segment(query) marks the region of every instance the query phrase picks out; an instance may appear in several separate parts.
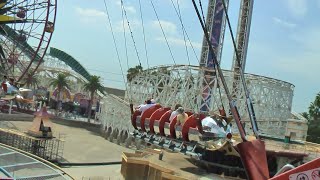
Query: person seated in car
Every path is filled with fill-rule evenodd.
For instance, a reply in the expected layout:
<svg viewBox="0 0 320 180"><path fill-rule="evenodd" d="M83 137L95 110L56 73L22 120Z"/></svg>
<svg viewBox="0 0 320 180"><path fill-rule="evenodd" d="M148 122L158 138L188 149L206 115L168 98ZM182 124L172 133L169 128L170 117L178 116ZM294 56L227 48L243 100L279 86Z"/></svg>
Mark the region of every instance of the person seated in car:
<svg viewBox="0 0 320 180"><path fill-rule="evenodd" d="M169 122L170 122L179 114L177 110L178 110L179 107L183 107L181 106L183 105L177 104L176 105L173 112L171 114L169 118Z"/></svg>
<svg viewBox="0 0 320 180"><path fill-rule="evenodd" d="M142 113L146 111L148 109L156 105L157 104L152 104L152 102L150 99L146 101L146 104L140 105L139 109L137 110L140 111Z"/></svg>
<svg viewBox="0 0 320 180"><path fill-rule="evenodd" d="M229 125L226 121L224 116L222 116L215 112L209 112L210 115L205 118L201 121L202 127L204 131L213 133L218 134L226 134L226 133L231 131L231 126L230 122Z"/></svg>
<svg viewBox="0 0 320 180"><path fill-rule="evenodd" d="M218 125L215 119L214 119L210 116L208 116L204 118L201 122L202 127L203 131L217 134L224 133L225 133L224 128Z"/></svg>
<svg viewBox="0 0 320 180"><path fill-rule="evenodd" d="M187 113L185 113L185 111L183 107L179 107L177 110L178 113L177 118L176 126L179 126L177 125L183 126L183 125L188 118L189 117Z"/></svg>

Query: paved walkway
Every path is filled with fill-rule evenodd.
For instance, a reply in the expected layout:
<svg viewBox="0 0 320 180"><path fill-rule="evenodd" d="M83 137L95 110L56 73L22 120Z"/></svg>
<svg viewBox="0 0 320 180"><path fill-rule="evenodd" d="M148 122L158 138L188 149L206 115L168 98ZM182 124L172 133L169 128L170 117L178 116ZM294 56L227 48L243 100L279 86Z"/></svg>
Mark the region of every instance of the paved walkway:
<svg viewBox="0 0 320 180"><path fill-rule="evenodd" d="M117 145L106 140L100 136L98 136L96 132L92 132L85 129L81 128L72 127L58 124L54 124L53 131L56 136L61 133L66 135L66 141L64 147L64 157L66 161L74 163L85 163L102 162L121 161L121 156L123 151L128 152L133 152L133 150L128 149L124 147ZM91 177L100 176L105 178L114 177L109 179L121 179L120 170L121 165L112 165L110 166L102 166L80 167L64 168L70 175L75 177L75 179L82 179L82 177ZM11 123L21 130L26 131L30 126L32 122L12 121Z"/></svg>
<svg viewBox="0 0 320 180"><path fill-rule="evenodd" d="M121 165L110 165L108 166L95 166L77 167L67 168L63 168L63 170L71 175L77 180L110 180L122 180L124 179L120 173Z"/></svg>

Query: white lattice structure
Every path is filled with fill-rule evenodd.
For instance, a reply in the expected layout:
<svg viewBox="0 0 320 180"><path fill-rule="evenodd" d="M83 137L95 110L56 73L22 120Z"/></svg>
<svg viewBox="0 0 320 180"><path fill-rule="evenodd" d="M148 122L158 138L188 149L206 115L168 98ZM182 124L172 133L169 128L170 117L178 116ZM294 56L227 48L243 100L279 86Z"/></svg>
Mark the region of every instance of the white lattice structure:
<svg viewBox="0 0 320 180"><path fill-rule="evenodd" d="M134 78L128 85L128 90L126 94L126 102L114 96L109 94L103 97L101 113L99 117L103 123L103 128L107 128L112 127L112 131L117 129L118 133L122 131L129 132L133 130L130 121L129 101L137 105L152 97L156 99L159 103L165 106L174 107L177 103L181 104L187 109L191 111L198 112L201 104L202 93L201 88L204 81L201 70L198 66L183 65L159 66L148 69ZM306 125L306 120L299 116L291 113L293 90L294 86L287 82L253 74L245 74L246 80L254 105L259 127L262 132L279 136L285 136L289 121L292 125L292 119L295 119ZM58 73L66 73L71 75L74 83L72 83L73 89L81 89L81 84L86 81L83 76L75 72L68 66L64 63L52 57L47 57L45 62L39 69L41 76L46 78L41 82L46 85L47 80L52 78ZM217 111L222 101L227 113L229 109L228 102L224 90L221 88L221 101L218 88L216 83L212 95L211 106L213 111ZM245 100L240 98L237 103L239 111L243 120L248 121L246 128L247 132L251 133L247 111L246 112ZM232 86L232 79L233 75L232 71L224 70L224 75L230 89ZM301 139L306 138L304 133L295 135ZM242 89L239 97L244 97Z"/></svg>
<svg viewBox="0 0 320 180"><path fill-rule="evenodd" d="M69 76L68 78L70 82L69 87L75 92L88 93L83 91L83 84L88 81L80 74L72 70L73 69L60 60L56 58L51 57L50 55L46 55L44 58L44 63L41 64L38 69L38 74L41 78L40 86L48 87L50 88L49 89L53 90L53 87L49 87L49 86L50 80L56 77L59 73L63 73Z"/></svg>
<svg viewBox="0 0 320 180"><path fill-rule="evenodd" d="M101 108L100 113L97 113L98 118L102 123L102 130L109 130L109 133L121 133L121 135L126 135L122 137L129 136L129 132L133 132L133 128L131 125L130 118L131 116L130 111L129 104L116 96L109 94L103 95L98 92L99 96L102 97L101 104ZM38 70L38 74L41 78L41 82L40 82L42 86L49 87L49 80L57 76L58 73L63 73L69 75L70 85L72 90L76 92L81 92L86 94L88 92L83 92L83 84L88 81L80 74L72 70L73 69L60 60L49 55L47 55L44 60L44 63L40 66Z"/></svg>
<svg viewBox="0 0 320 180"><path fill-rule="evenodd" d="M172 107L178 103L183 105L186 109L197 112L199 111L199 107L202 96L201 88L203 80L203 76L198 72L202 70L197 66L181 65L174 65L170 66L159 66L151 68L136 76L128 85L128 91L125 97L134 104L139 104L152 97L159 103L165 106ZM291 109L292 111L292 101L294 85L284 81L252 74L245 74L247 85L254 103L254 107L258 122L261 132L274 135L281 136L285 136L288 120L292 118ZM220 98L219 92L216 87L216 90L212 92L211 110L217 111L222 101L227 113L229 110L228 101L223 89L221 89L221 101ZM247 121L246 129L248 133L252 133L246 108L245 99L238 99L237 104L241 118L245 121ZM233 75L232 71L224 70L223 72L229 88L231 88ZM294 116L303 123L306 123L305 119ZM240 97L244 97L242 94Z"/></svg>
<svg viewBox="0 0 320 180"><path fill-rule="evenodd" d="M108 131L109 131L109 133L113 132L120 133L126 133L128 134L134 130L133 126L131 124L131 116L129 104L116 96L108 94L108 95L104 96L101 105L101 114L100 112L99 118L101 121L103 130Z"/></svg>
<svg viewBox="0 0 320 180"><path fill-rule="evenodd" d="M130 121L130 116L129 105L127 102L131 102L136 105L142 103L147 99L153 97L162 105L170 107L174 107L177 103L181 104L187 109L191 111L198 112L200 108L202 98L202 91L204 79L202 70L198 66L182 65L159 66L148 69L134 78L128 85L128 90L126 94L126 101L124 101L114 96L107 94L102 101L103 105L99 117L103 123L103 128L107 128L112 127L112 131L119 133L123 131L128 133L133 130ZM305 126L306 120L297 114L291 113L293 92L294 86L287 82L253 74L245 74L246 81L253 101L259 127L261 131L273 135L282 136L291 134L293 122L300 122ZM73 83L71 85L74 90L81 89L82 83L86 82L85 78L81 75L73 71L69 66L57 59L47 56L45 59L45 63L41 65L39 69L42 80L42 85L47 85L48 80L60 73L65 73L71 75ZM220 88L221 94L221 100L216 82L211 93L211 106L213 111L217 111L222 102L227 112L229 109L228 102L224 90ZM251 133L249 120L246 107L243 90L240 88L237 104L240 113L243 120L248 122L246 126L247 133ZM227 81L228 87L232 87L233 71L224 70L224 75ZM306 129L302 130L294 130L298 139L305 139Z"/></svg>

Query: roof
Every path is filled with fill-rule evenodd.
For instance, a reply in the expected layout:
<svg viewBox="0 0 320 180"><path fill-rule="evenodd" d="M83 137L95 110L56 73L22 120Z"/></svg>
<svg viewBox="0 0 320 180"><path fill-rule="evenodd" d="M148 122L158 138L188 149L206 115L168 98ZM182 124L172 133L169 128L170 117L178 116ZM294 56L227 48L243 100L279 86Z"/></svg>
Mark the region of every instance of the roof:
<svg viewBox="0 0 320 180"><path fill-rule="evenodd" d="M63 171L57 167L48 162L47 161L32 157L26 153L21 152L9 147L5 145L0 145L0 180L5 178L10 179L50 179L65 180L74 179L68 175Z"/></svg>

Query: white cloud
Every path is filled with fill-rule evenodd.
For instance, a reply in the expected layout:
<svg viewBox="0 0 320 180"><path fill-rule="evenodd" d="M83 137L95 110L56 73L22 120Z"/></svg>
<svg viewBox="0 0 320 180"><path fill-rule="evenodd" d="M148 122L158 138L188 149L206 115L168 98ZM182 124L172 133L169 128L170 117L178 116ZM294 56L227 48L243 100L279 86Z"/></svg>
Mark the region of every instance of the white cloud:
<svg viewBox="0 0 320 180"><path fill-rule="evenodd" d="M320 73L319 69L320 65L320 55L318 43L320 40L320 27L311 29L307 28L303 29L303 31L290 36L286 43L283 43L282 39L269 41L269 43L257 42L251 42L249 48L249 58L247 69L251 73L263 74L263 75L286 81L295 85L294 92L294 100L293 107L295 111L302 112L306 109L314 97L313 93L319 92L320 86L319 81Z"/></svg>
<svg viewBox="0 0 320 180"><path fill-rule="evenodd" d="M298 25L297 24L286 21L276 17L273 17L273 19L274 23L275 23L287 28L294 28Z"/></svg>
<svg viewBox="0 0 320 180"><path fill-rule="evenodd" d="M132 13L136 13L136 11L135 7L131 6L125 6L125 10L128 12Z"/></svg>
<svg viewBox="0 0 320 180"><path fill-rule="evenodd" d="M124 8L127 13L130 13L135 14L136 12L136 11L135 7L127 4L128 5L124 4ZM116 3L119 7L121 10L121 0L117 0Z"/></svg>
<svg viewBox="0 0 320 180"><path fill-rule="evenodd" d="M140 28L141 26L141 22L138 20L134 20L136 19L129 21L130 25L130 27L129 29L129 26L126 20L124 21L119 21L114 24L114 30L117 32L124 32L125 29L126 33L130 33L130 29L131 28L132 32L133 31Z"/></svg>
<svg viewBox="0 0 320 180"><path fill-rule="evenodd" d="M177 26L173 23L169 21L161 20L160 20L160 24L159 23L159 21L152 21L152 27L156 29L160 29L161 28L160 26L161 23L161 25L165 33L174 34L178 33L177 32Z"/></svg>
<svg viewBox="0 0 320 180"><path fill-rule="evenodd" d="M105 17L106 15L106 13L102 11L96 10L98 9L94 9L86 8L77 7L75 8L76 12L77 13L82 16L93 17Z"/></svg>
<svg viewBox="0 0 320 180"><path fill-rule="evenodd" d="M182 39L177 38L173 37L167 37L167 40L170 46L171 45L183 46L187 45L187 47L191 47L189 40L188 42L187 40L185 45L185 41ZM191 42L192 46L195 48L196 48L200 49L202 46L202 44L197 42ZM164 37L159 37L155 39L158 41L165 42L166 42Z"/></svg>
<svg viewBox="0 0 320 180"><path fill-rule="evenodd" d="M181 8L183 8L190 4L187 0L178 0L179 6ZM177 0L166 0L168 4L170 4L171 6L172 2L173 2L176 7L177 5Z"/></svg>
<svg viewBox="0 0 320 180"><path fill-rule="evenodd" d="M319 46L320 38L320 27L316 28L312 28L303 30L303 33L297 33L291 36L291 40L292 38L298 44L301 46L303 52L311 52L319 55L320 56ZM320 63L320 60L319 61Z"/></svg>
<svg viewBox="0 0 320 180"><path fill-rule="evenodd" d="M300 33L294 34L291 38L299 48L299 51L294 51L288 54L283 54L278 58L277 63L275 67L287 72L297 73L297 74L310 80L318 81L318 77L320 77L320 72L318 69L320 66L320 53L318 48L318 44L320 40L320 28L314 28L312 29L304 29L304 33Z"/></svg>
<svg viewBox="0 0 320 180"><path fill-rule="evenodd" d="M313 53L309 52L302 52L301 54L297 55L296 54L284 56L279 56L276 63L275 68L279 69L284 72L295 74L305 78L306 80L317 81L319 76L320 76L320 72L318 71L318 67L320 67L320 63L319 58L320 60L320 54Z"/></svg>
<svg viewBox="0 0 320 180"><path fill-rule="evenodd" d="M79 16L81 21L87 23L93 23L98 21L103 18L106 18L107 16L108 15L104 12L96 9L85 8L77 7L76 6L75 11Z"/></svg>
<svg viewBox="0 0 320 180"><path fill-rule="evenodd" d="M303 16L307 13L308 9L308 0L286 0L286 5L291 14L295 16L295 17L299 17Z"/></svg>

